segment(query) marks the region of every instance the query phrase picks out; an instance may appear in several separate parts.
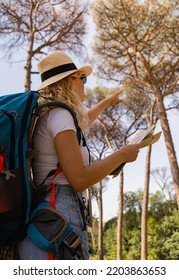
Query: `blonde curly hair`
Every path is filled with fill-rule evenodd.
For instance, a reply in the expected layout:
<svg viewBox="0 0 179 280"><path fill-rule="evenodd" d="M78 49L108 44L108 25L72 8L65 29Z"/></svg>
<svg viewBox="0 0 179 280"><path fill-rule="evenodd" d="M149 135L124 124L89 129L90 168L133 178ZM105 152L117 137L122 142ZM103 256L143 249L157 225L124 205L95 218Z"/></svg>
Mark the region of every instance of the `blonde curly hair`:
<svg viewBox="0 0 179 280"><path fill-rule="evenodd" d="M73 75L65 77L61 80L46 87L40 90L39 91L39 92L41 96L39 100L39 103L43 103L48 101L51 100L57 100L65 103L69 106L75 111L77 115L78 123L81 129L87 129L89 120L88 118L87 111L84 106L80 99L77 89L72 86L72 79L74 79L78 76L71 76Z"/></svg>

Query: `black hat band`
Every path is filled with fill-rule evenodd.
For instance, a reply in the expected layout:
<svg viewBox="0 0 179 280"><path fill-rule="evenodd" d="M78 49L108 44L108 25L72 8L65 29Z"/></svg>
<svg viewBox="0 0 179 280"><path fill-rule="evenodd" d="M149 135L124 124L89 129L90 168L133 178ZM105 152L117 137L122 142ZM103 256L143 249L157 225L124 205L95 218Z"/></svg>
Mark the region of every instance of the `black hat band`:
<svg viewBox="0 0 179 280"><path fill-rule="evenodd" d="M74 63L68 63L70 64L66 64L58 66L47 71L41 74L41 78L42 82L54 76L68 71L74 70L78 69L77 68Z"/></svg>

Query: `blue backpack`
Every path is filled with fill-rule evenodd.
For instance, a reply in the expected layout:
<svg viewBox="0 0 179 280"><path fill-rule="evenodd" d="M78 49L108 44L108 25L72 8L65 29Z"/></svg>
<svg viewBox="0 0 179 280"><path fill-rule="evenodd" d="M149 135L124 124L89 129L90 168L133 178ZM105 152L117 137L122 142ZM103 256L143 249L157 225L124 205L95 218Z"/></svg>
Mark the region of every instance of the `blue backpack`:
<svg viewBox="0 0 179 280"><path fill-rule="evenodd" d="M31 173L31 160L33 157L33 149L32 136L37 118L44 108L49 107L63 107L70 111L74 119L77 130L77 136L79 143L81 138L81 131L78 125L76 115L72 109L65 104L58 101L52 101L38 106L39 93L35 91L30 92L25 92L0 96L0 127L1 131L0 136L0 246L18 241L25 237L26 233L30 232L32 236L37 234L37 228L35 228L35 224L39 224L39 217L44 211L49 213L49 207L42 202L41 206L37 205L37 211L39 208L39 213L33 209L33 214L31 218L31 213L34 189L34 185ZM62 223L63 233L65 232L69 235L72 230L70 226L66 224L66 221L61 221L60 219L59 224ZM51 240L47 240L47 252L49 245L51 253L55 250ZM40 233L37 239L43 239L43 249L45 249L46 240ZM72 238L75 240L77 245L79 245L79 239L73 235ZM65 237L58 234L60 238L59 245ZM33 221L32 222L28 229L29 220ZM74 250L74 244L71 244ZM46 208L43 210L43 205ZM55 171L50 174L51 176Z"/></svg>

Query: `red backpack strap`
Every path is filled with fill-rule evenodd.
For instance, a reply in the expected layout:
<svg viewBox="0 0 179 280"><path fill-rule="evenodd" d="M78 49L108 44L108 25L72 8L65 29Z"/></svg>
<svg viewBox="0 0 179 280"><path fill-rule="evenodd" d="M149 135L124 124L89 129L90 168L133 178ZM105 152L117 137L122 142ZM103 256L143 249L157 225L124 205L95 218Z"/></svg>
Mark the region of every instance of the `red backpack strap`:
<svg viewBox="0 0 179 280"><path fill-rule="evenodd" d="M50 204L50 207L54 208L55 210L56 208L56 202L55 200L56 196L56 192L55 183L54 185L53 181L56 177L62 170L60 166L61 165L59 165L54 174L51 180L48 185L49 190L51 188ZM54 260L54 254L50 252L48 254L48 260Z"/></svg>
<svg viewBox="0 0 179 280"><path fill-rule="evenodd" d="M53 175L52 179L50 181L47 185L48 189L50 189L53 181L62 170L61 166L58 164L58 166L56 170L55 169L55 173L53 169L53 171L54 173L50 175L52 176ZM52 172L49 172L49 173L45 179L45 180L50 176L48 175Z"/></svg>

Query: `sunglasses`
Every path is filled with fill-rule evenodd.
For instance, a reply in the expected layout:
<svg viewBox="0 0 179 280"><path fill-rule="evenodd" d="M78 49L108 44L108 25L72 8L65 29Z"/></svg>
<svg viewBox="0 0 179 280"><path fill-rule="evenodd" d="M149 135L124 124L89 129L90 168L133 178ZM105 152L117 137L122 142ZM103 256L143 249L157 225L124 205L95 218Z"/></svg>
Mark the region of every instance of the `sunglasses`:
<svg viewBox="0 0 179 280"><path fill-rule="evenodd" d="M87 80L87 77L84 75L83 74L80 78L83 84L86 84Z"/></svg>

